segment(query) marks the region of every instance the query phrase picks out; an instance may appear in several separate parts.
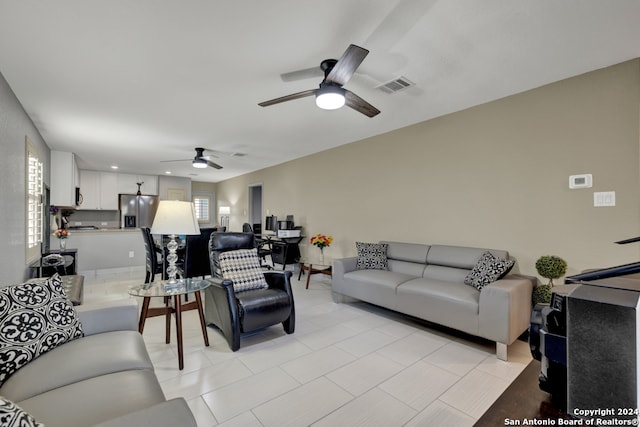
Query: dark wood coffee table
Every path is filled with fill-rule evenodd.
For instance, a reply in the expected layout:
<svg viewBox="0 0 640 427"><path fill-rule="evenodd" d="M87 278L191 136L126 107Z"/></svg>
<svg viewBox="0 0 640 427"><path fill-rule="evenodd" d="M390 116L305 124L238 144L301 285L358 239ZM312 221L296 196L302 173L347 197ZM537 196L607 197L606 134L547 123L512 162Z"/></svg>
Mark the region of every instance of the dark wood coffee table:
<svg viewBox="0 0 640 427"><path fill-rule="evenodd" d="M299 262L300 269L299 273L298 282L300 280L302 275L306 271L308 272L305 289L308 289L311 275L316 274L322 274L332 276L332 266L328 264L313 263L313 262L308 263L303 261Z"/></svg>

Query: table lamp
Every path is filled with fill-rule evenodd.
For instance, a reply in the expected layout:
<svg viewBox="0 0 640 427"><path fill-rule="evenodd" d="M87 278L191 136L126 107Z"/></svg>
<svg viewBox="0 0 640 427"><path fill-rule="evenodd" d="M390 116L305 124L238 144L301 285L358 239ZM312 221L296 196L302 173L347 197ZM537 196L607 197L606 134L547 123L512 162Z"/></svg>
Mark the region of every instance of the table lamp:
<svg viewBox="0 0 640 427"><path fill-rule="evenodd" d="M168 281L166 282L169 287L174 286L178 283L176 276L177 271L176 262L178 258L176 251L178 244L175 239L177 235L198 235L200 232L194 204L191 202L162 200L159 204L151 229L151 234L169 235L170 240L167 244L168 254L167 259L168 265L167 269Z"/></svg>

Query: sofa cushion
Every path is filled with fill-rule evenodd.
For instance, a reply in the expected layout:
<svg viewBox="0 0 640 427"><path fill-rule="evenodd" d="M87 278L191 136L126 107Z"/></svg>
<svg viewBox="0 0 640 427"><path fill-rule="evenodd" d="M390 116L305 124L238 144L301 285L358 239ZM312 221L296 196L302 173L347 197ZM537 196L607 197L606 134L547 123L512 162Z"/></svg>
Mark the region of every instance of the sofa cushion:
<svg viewBox="0 0 640 427"><path fill-rule="evenodd" d="M387 253L388 244L384 243L370 243L356 242L358 257L356 268L358 270L372 269L383 270L388 270Z"/></svg>
<svg viewBox="0 0 640 427"><path fill-rule="evenodd" d="M41 355L67 342L83 336L83 332L78 316L71 302L67 297L62 286L62 281L59 274L53 276L36 283L25 283L17 285L11 285L0 289L0 386L16 371Z"/></svg>
<svg viewBox="0 0 640 427"><path fill-rule="evenodd" d="M406 282L397 287L396 309L400 312L421 318L465 332L477 335L479 322L478 318L480 293L474 289L461 283L455 283L433 279L418 278Z"/></svg>
<svg viewBox="0 0 640 427"><path fill-rule="evenodd" d="M488 251L483 253L475 266L469 274L465 277L464 283L480 290L485 286L505 276L510 271L514 264L514 261L501 258L495 256Z"/></svg>
<svg viewBox="0 0 640 427"><path fill-rule="evenodd" d="M33 417L13 402L1 396L0 397L0 425L4 427L44 427L43 424L37 423Z"/></svg>
<svg viewBox="0 0 640 427"><path fill-rule="evenodd" d="M124 371L95 377L52 390L17 403L47 427L87 427L164 402L165 397L154 371L145 369Z"/></svg>
<svg viewBox="0 0 640 427"><path fill-rule="evenodd" d="M380 241L380 243L384 243L388 245L387 252L387 258L397 260L410 262L414 263L425 264L430 246L423 244L408 243L391 241Z"/></svg>
<svg viewBox="0 0 640 427"><path fill-rule="evenodd" d="M427 263L430 264L446 266L469 270L473 269L477 262L484 252L490 252L497 257L508 259L508 252L501 250L487 249L457 246L437 245L432 245L429 250L427 257Z"/></svg>
<svg viewBox="0 0 640 427"><path fill-rule="evenodd" d="M97 376L128 370L153 370L153 365L150 359L143 339L138 331L115 331L88 336L66 343L34 360L11 376L2 387L1 392L15 401L21 401L46 392ZM51 375L51 366L55 366L55 375Z"/></svg>
<svg viewBox="0 0 640 427"><path fill-rule="evenodd" d="M264 273L260 266L260 261L257 253L257 249L242 249L223 252L219 254L219 263L223 278L231 280L235 291L240 292L249 290L269 288L264 276Z"/></svg>

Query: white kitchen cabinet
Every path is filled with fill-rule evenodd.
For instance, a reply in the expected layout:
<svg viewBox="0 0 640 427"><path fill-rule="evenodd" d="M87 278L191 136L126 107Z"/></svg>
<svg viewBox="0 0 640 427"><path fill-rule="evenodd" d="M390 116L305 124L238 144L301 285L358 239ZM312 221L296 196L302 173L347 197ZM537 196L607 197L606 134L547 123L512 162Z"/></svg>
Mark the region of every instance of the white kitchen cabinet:
<svg viewBox="0 0 640 427"><path fill-rule="evenodd" d="M137 182L145 182L142 186L142 193L146 195L158 195L158 176L142 175L138 175L137 178L138 178Z"/></svg>
<svg viewBox="0 0 640 427"><path fill-rule="evenodd" d="M83 197L83 203L77 208L83 210L118 210L118 204L117 174L105 172L82 170L80 174L81 193Z"/></svg>
<svg viewBox="0 0 640 427"><path fill-rule="evenodd" d="M50 159L51 165L50 192L50 203L53 205L67 207L75 207L76 201L76 188L78 185L78 172L74 154L70 152L51 151Z"/></svg>
<svg viewBox="0 0 640 427"><path fill-rule="evenodd" d="M117 173L100 172L100 205L102 210L119 210L118 202Z"/></svg>
<svg viewBox="0 0 640 427"><path fill-rule="evenodd" d="M99 172L95 171L81 170L79 174L80 176L80 192L82 196L82 202L78 207L79 210L96 210L100 209L100 186L99 181L100 177Z"/></svg>

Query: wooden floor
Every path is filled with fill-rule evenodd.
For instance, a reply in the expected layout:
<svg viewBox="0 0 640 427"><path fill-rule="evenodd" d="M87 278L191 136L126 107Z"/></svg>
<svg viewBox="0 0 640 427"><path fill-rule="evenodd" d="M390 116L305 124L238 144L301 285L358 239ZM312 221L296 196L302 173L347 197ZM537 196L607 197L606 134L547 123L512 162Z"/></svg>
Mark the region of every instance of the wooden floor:
<svg viewBox="0 0 640 427"><path fill-rule="evenodd" d="M533 359L516 379L474 425L476 427L488 427L508 425L524 425L522 420L556 420L560 418L567 419L567 415L555 407L551 401L551 395L541 390L538 384L538 378L541 368L540 361ZM514 423L509 423L510 419Z"/></svg>

